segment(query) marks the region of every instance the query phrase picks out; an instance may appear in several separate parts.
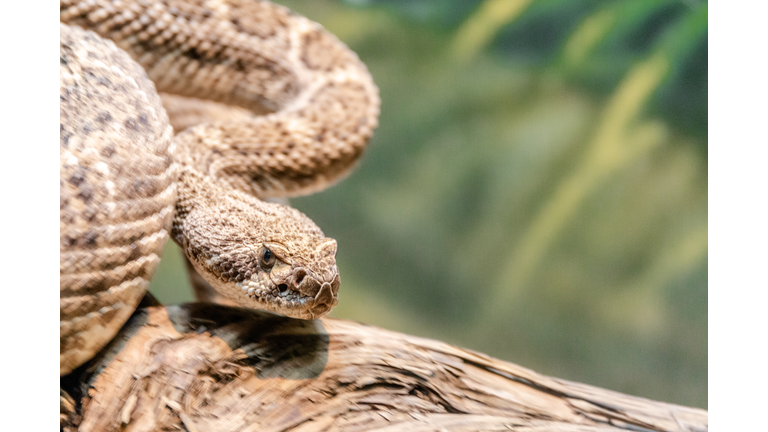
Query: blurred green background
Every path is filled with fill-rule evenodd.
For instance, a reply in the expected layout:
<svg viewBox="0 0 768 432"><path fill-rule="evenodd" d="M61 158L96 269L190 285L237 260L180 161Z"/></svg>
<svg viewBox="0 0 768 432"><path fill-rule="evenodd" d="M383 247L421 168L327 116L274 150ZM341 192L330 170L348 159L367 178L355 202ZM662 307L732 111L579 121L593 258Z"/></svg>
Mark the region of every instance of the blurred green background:
<svg viewBox="0 0 768 432"><path fill-rule="evenodd" d="M698 1L494 0L277 1L322 24L359 54L380 88L382 101L380 125L357 170L342 183L321 193L291 201L339 243L338 263L342 277L339 305L330 315L444 341L483 352L551 375L663 401L707 408L707 3ZM163 303L193 300L177 247L170 243L151 289Z"/></svg>

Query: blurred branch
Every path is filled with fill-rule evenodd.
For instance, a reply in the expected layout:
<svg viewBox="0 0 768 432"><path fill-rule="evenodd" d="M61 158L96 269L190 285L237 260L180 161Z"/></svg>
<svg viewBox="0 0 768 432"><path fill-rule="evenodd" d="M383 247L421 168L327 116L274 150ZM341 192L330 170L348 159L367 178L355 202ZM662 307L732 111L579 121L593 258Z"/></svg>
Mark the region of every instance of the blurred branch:
<svg viewBox="0 0 768 432"><path fill-rule="evenodd" d="M609 101L593 138L586 146L583 158L569 175L563 179L524 232L495 286L496 295L490 296L493 301L488 303L492 316L500 317L516 296L529 282L547 252L567 224L571 221L581 205L600 183L616 172L660 145L665 140L666 128L663 123L649 121L635 126L642 108L669 75L673 67L674 61L685 55L707 29L707 5L704 5L671 28L661 40L656 51L647 59L637 64L630 70Z"/></svg>
<svg viewBox="0 0 768 432"><path fill-rule="evenodd" d="M660 292L675 280L683 277L706 259L708 248L708 227L705 219L688 231L678 236L665 248L659 251L651 265L635 279L624 286L619 287L610 295L595 299L596 316L614 329L621 327L630 329L634 332L649 334L666 332L670 325L671 312ZM638 310L643 312L639 313L630 313ZM705 309L701 313L706 314Z"/></svg>
<svg viewBox="0 0 768 432"><path fill-rule="evenodd" d="M459 29L452 43L451 54L456 61L463 62L469 61L479 52L489 45L502 27L512 22L522 14L534 0L486 0L480 6L477 11L468 18Z"/></svg>
<svg viewBox="0 0 768 432"><path fill-rule="evenodd" d="M615 24L619 10L615 7L609 7L600 10L594 14L586 18L566 42L563 51L563 60L566 65L571 68L576 67L586 59L595 46L599 44Z"/></svg>
<svg viewBox="0 0 768 432"><path fill-rule="evenodd" d="M491 301L487 304L493 316L500 316L520 290L525 287L551 245L577 211L586 198L602 181L629 163L644 155L662 143L666 134L666 129L662 123L648 121L636 126L634 125L644 104L663 80L669 70L669 60L661 51L631 69L608 103L593 139L587 144L583 159L568 176L564 178L541 209L534 217L530 226L523 234L494 288L496 293L488 297Z"/></svg>

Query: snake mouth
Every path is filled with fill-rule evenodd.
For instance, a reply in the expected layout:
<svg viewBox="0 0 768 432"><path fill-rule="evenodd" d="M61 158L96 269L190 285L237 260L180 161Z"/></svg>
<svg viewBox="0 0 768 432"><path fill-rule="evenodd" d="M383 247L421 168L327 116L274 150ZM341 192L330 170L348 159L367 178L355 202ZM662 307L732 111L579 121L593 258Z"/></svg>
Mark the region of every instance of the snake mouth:
<svg viewBox="0 0 768 432"><path fill-rule="evenodd" d="M285 315L292 318L309 319L317 319L328 313L338 302L338 291L340 283L338 273L335 273L333 279L321 282L316 278L307 274L299 277L294 276L290 284L285 282L277 284L270 280L265 283L254 278L236 284L241 291L246 297L246 302L251 307L256 307ZM301 275L301 272L295 272L296 275Z"/></svg>

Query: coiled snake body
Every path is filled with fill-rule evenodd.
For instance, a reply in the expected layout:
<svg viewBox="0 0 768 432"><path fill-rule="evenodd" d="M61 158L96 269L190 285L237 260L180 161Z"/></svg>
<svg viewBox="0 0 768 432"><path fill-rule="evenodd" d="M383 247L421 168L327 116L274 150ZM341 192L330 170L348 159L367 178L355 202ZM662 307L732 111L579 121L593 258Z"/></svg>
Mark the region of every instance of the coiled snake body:
<svg viewBox="0 0 768 432"><path fill-rule="evenodd" d="M346 174L361 154L377 123L379 98L369 73L354 53L315 23L268 2L248 0L169 0L154 2L138 0L61 0L60 257L61 375L66 374L90 358L111 339L137 306L153 273L166 240L171 236L181 247L191 264L221 295L241 305L308 319L321 317L336 304L340 280L335 261L336 245L307 216L289 207L261 200L271 197L294 196L322 189Z"/></svg>

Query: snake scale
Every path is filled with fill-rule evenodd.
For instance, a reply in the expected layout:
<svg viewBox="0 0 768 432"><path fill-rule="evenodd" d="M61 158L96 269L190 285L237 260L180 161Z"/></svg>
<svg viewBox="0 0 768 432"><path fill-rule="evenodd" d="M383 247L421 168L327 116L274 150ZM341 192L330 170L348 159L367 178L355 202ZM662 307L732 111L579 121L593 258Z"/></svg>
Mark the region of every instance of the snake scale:
<svg viewBox="0 0 768 432"><path fill-rule="evenodd" d="M111 340L141 300L168 237L176 241L196 271L222 295L242 306L263 309L298 318L311 319L325 315L337 302L340 281L335 259L337 244L300 211L265 199L306 194L323 189L347 174L361 155L378 122L379 92L359 57L319 25L269 2L253 0L61 0L60 156L60 374L66 374L93 356Z"/></svg>

